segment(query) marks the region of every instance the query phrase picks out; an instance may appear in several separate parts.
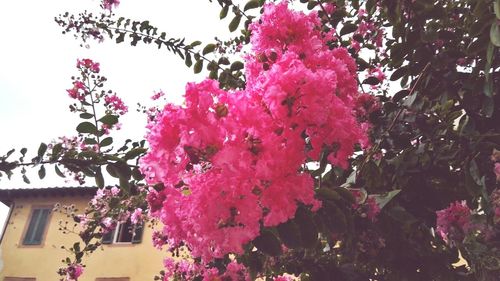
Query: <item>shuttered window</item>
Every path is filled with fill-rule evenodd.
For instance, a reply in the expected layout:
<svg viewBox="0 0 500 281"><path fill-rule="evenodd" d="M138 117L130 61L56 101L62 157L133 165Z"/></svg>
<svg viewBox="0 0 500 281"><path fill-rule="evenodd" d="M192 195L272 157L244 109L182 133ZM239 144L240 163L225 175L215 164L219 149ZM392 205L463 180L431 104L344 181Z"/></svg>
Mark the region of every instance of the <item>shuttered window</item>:
<svg viewBox="0 0 500 281"><path fill-rule="evenodd" d="M38 209L33 209L29 223L28 228L25 234L23 241L23 245L40 245L42 242L48 220L51 210L50 208L36 208Z"/></svg>
<svg viewBox="0 0 500 281"><path fill-rule="evenodd" d="M3 281L36 281L36 278L17 277L4 277Z"/></svg>

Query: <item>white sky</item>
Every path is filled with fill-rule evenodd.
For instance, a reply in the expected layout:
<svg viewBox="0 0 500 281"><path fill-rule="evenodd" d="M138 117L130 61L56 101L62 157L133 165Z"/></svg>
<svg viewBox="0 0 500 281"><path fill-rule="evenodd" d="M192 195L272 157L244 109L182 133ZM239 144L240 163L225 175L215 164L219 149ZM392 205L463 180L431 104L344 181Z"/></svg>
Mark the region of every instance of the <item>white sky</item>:
<svg viewBox="0 0 500 281"><path fill-rule="evenodd" d="M72 136L76 134L75 128L79 121L77 116L69 112L68 107L72 100L68 97L65 90L71 87L71 76L77 74L75 66L77 58L89 58L101 63L101 73L108 78L107 87L116 91L129 107L129 113L122 121L124 125L121 133L128 138L139 139L144 135L145 118L135 111L137 102L147 102L154 91L162 89L170 101L179 101L186 82L202 80L206 74L194 75L191 69L187 68L182 60L163 49L159 50L153 46L143 45L133 48L126 44L117 45L112 42L97 43L93 42L90 49L80 48L80 41L74 40L72 35L61 35L61 29L53 20L58 14L67 11L76 13L84 10L99 11L99 0L27 0L23 1L1 1L0 6L0 111L0 156L12 148L28 147L28 158L34 157L40 141L47 142L60 136ZM149 20L151 24L166 32L168 37L185 37L187 42L199 40L205 43L211 42L215 36L222 38L229 38L227 26L230 19L219 20L219 5L205 0L184 0L180 1L156 0L123 0L115 14L138 20ZM9 181L3 176L0 180L0 188L47 187L68 185L54 174L53 168L47 167L47 176L43 181L37 180L37 169L27 171L32 184L28 185L22 182L19 171L14 176L13 180ZM0 203L0 230L5 220L7 208ZM92 184L92 179L87 183Z"/></svg>

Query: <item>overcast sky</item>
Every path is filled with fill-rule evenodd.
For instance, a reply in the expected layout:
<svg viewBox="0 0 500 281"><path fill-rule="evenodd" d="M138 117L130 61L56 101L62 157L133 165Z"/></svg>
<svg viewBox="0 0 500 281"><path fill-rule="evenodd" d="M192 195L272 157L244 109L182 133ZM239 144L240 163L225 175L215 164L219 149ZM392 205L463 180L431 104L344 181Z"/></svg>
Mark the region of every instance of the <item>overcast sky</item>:
<svg viewBox="0 0 500 281"><path fill-rule="evenodd" d="M94 41L89 49L80 47L80 41L73 39L72 35L62 35L61 30L54 21L55 16L66 11L77 13L84 10L99 11L99 0L52 0L48 1L27 0L23 1L1 1L0 6L0 95L0 156L12 148L27 147L29 158L33 157L41 141L47 143L60 136L72 136L76 134L75 128L78 123L77 116L69 112L68 107L71 101L65 90L71 87L71 76L77 74L75 66L77 58L89 58L101 63L101 73L108 78L107 87L116 91L129 107L129 114L122 120L124 125L121 134L134 139L141 138L145 132L145 118L135 112L137 102L148 101L153 92L162 89L166 94L167 100L180 102L186 82L203 80L204 75L195 75L185 66L183 61L164 50L158 50L153 46L140 45L134 48L126 44L118 45L111 42L98 43ZM187 42L198 40L209 43L216 35L220 38L228 38L228 19L219 21L219 6L206 0L184 0L180 1L158 0L123 0L115 14L138 20L150 20L151 24L166 32L168 37L185 37ZM76 183L66 183L53 174L53 168L47 168L47 177L42 181L37 180L37 170L28 171L32 184L28 185L23 183L18 171L11 181L0 178L0 188L31 188L76 185ZM7 208L0 203L0 228L3 224L6 216Z"/></svg>

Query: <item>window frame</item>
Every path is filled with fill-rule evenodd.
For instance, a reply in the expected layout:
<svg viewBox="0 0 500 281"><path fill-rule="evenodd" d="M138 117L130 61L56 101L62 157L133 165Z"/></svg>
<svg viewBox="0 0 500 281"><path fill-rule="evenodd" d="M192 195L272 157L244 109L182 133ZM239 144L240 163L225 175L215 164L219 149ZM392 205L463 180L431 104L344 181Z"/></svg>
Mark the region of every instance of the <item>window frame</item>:
<svg viewBox="0 0 500 281"><path fill-rule="evenodd" d="M23 248L39 248L44 247L47 234L50 224L53 212L53 205L32 205L30 209L28 218L26 222L19 242L18 247ZM44 209L48 209L49 211L42 234L41 239L39 244L25 244L25 238L28 233L29 227L33 218L34 212L37 210L46 210Z"/></svg>
<svg viewBox="0 0 500 281"><path fill-rule="evenodd" d="M112 231L111 238L110 240L104 238L106 237L104 235L101 242L103 245L114 246L112 245L119 246L128 246L142 243L142 240L144 232L144 223L140 223L136 225L132 224L129 218L126 222L122 222L117 225ZM131 241L129 242L121 242L117 241L119 236L120 231L119 231L125 223L130 223L131 226L133 226ZM138 235L138 232L137 233L139 227L141 229Z"/></svg>

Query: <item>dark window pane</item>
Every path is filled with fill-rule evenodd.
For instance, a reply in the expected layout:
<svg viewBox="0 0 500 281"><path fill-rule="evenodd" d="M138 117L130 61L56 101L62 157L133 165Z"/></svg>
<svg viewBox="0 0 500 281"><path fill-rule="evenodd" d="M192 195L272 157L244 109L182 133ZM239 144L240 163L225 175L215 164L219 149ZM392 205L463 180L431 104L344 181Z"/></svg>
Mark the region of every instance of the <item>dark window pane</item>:
<svg viewBox="0 0 500 281"><path fill-rule="evenodd" d="M50 212L50 209L34 209L32 213L28 228L23 241L23 245L37 245L41 244L47 223Z"/></svg>
<svg viewBox="0 0 500 281"><path fill-rule="evenodd" d="M116 242L132 242L133 230L133 226L130 221L129 219L126 223L123 223L119 225L118 234Z"/></svg>
<svg viewBox="0 0 500 281"><path fill-rule="evenodd" d="M132 243L141 243L142 239L143 229L143 225L141 224L135 226L134 237L133 235Z"/></svg>

